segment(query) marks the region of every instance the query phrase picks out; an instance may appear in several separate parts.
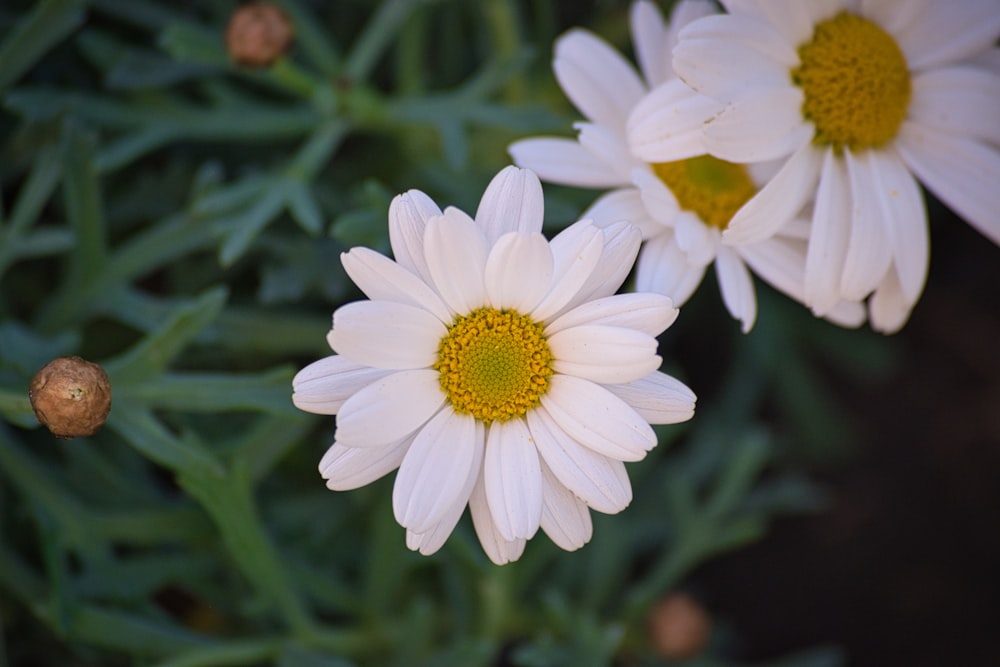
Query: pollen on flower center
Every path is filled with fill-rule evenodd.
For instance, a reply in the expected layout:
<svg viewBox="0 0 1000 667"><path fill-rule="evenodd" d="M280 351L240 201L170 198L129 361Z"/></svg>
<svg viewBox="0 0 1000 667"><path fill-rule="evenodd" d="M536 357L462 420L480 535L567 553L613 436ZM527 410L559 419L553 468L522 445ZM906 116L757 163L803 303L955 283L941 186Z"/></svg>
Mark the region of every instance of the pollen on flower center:
<svg viewBox="0 0 1000 667"><path fill-rule="evenodd" d="M502 421L521 416L540 403L541 396L548 390L553 358L541 324L535 322L529 317L513 311L484 307L457 318L441 341L434 369L439 371L441 386L455 412L471 415L482 422Z"/></svg>
<svg viewBox="0 0 1000 667"><path fill-rule="evenodd" d="M653 171L675 196L681 209L693 212L707 225L724 230L735 213L756 193L756 189L744 166L728 162L706 155L673 162L651 164Z"/></svg>
<svg viewBox="0 0 1000 667"><path fill-rule="evenodd" d="M911 82L906 60L896 41L878 25L851 13L842 12L832 18L817 24L812 39L798 49L800 65L791 72L792 81L804 90L803 117L814 124L816 131L813 141L816 145L831 146L839 152L845 149L878 148L893 139L905 117L911 93Z"/></svg>

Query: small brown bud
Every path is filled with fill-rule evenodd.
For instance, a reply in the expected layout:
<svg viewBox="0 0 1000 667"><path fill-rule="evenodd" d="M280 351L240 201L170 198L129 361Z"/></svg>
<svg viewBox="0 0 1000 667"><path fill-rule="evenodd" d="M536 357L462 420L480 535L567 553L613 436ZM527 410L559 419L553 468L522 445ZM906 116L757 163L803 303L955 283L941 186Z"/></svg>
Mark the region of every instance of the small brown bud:
<svg viewBox="0 0 1000 667"><path fill-rule="evenodd" d="M94 434L103 424L111 408L111 386L106 372L98 365L75 356L57 358L47 363L34 377L29 388L29 398L37 419L56 437L66 439Z"/></svg>
<svg viewBox="0 0 1000 667"><path fill-rule="evenodd" d="M236 63L258 67L268 67L287 50L295 34L291 21L281 8L273 4L261 2L244 5L235 10L231 17L226 30L225 41L230 58Z"/></svg>
<svg viewBox="0 0 1000 667"><path fill-rule="evenodd" d="M660 600L651 610L648 619L649 636L653 649L659 656L672 660L684 660L695 656L702 652L707 644L711 633L712 619L706 610L691 596L685 593L673 593Z"/></svg>

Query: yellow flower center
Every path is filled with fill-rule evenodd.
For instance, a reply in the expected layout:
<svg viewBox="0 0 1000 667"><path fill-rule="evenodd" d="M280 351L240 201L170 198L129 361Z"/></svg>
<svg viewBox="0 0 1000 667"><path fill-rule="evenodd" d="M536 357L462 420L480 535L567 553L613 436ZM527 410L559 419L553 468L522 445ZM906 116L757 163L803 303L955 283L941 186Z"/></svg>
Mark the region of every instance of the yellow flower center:
<svg viewBox="0 0 1000 667"><path fill-rule="evenodd" d="M817 145L830 146L839 153L846 147L853 150L880 147L893 139L905 117L911 93L911 81L905 57L894 39L875 23L846 11L816 25L812 39L798 49L800 65L791 72L792 81L804 90L803 117L814 124L816 131L813 141Z"/></svg>
<svg viewBox="0 0 1000 667"><path fill-rule="evenodd" d="M471 415L482 422L503 421L524 415L539 404L541 396L548 390L553 358L541 325L530 318L513 311L483 307L463 316L458 316L439 345L438 356L434 369L439 371L441 386L455 412Z"/></svg>
<svg viewBox="0 0 1000 667"><path fill-rule="evenodd" d="M757 191L744 166L728 162L706 155L673 162L651 164L653 171L675 196L681 209L693 212L706 224L724 231L733 216Z"/></svg>

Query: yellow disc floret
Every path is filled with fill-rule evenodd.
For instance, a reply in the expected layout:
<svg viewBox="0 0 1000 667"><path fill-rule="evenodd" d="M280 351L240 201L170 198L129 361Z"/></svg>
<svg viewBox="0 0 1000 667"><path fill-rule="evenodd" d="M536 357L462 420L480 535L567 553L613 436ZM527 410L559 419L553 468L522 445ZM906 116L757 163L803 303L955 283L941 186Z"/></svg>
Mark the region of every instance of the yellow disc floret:
<svg viewBox="0 0 1000 667"><path fill-rule="evenodd" d="M540 403L541 396L548 390L553 358L541 325L529 317L510 310L500 310L484 307L463 316L458 316L439 345L438 356L434 369L439 371L441 386L455 412L471 415L483 422L502 421L521 416Z"/></svg>
<svg viewBox="0 0 1000 667"><path fill-rule="evenodd" d="M707 225L724 230L735 213L756 193L756 189L744 166L731 163L707 155L674 162L651 164L653 171L675 196L681 209L693 212Z"/></svg>
<svg viewBox="0 0 1000 667"><path fill-rule="evenodd" d="M792 81L804 90L803 117L814 124L816 131L813 141L817 145L830 146L839 153L846 147L853 150L881 147L895 137L905 117L911 94L911 81L906 59L895 40L875 23L848 12L841 12L832 18L817 24L811 40L798 49L800 65L791 72Z"/></svg>

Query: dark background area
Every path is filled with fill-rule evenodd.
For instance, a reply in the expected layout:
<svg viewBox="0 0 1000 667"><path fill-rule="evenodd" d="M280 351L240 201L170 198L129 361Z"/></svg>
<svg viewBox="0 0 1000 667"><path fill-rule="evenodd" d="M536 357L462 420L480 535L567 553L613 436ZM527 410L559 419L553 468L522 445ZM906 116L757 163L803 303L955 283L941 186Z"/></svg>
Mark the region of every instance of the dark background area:
<svg viewBox="0 0 1000 667"><path fill-rule="evenodd" d="M927 287L907 326L892 339L900 356L892 373L866 384L831 375L829 380L844 409L856 421L849 459L810 475L831 494L831 507L817 515L779 519L760 543L706 564L693 577L716 619L732 628L732 653L747 661L769 659L824 642L843 645L850 665L860 667L903 665L910 667L999 665L1000 651L996 630L1000 615L1000 483L1000 248L930 200L932 258Z"/></svg>

